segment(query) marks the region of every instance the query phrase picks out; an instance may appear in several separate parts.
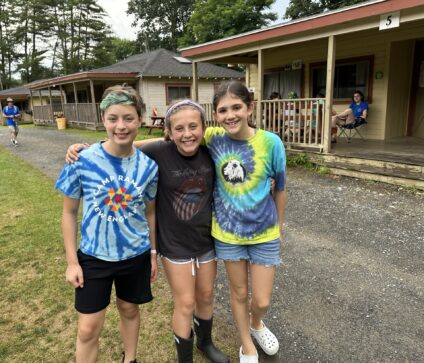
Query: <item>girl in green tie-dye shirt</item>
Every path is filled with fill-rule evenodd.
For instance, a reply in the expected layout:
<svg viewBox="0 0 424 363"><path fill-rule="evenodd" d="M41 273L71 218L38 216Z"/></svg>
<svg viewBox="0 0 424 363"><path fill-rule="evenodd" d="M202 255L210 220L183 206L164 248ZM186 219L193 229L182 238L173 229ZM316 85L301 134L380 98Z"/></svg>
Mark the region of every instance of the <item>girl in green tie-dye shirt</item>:
<svg viewBox="0 0 424 363"><path fill-rule="evenodd" d="M225 262L231 293L231 307L241 340L240 354L240 362L258 362L258 356L251 335L255 338L266 354L272 355L277 353L279 346L277 338L263 323L262 318L270 305L276 267L280 262L280 245L286 194L285 187L286 163L283 143L275 134L249 126L248 121L253 113L253 104L247 88L239 82L231 82L220 87L214 97L213 103L215 120L223 127L208 128L204 136L206 144L214 161L216 172L212 229L217 257ZM248 303L248 279L250 273L252 300ZM269 193L271 178L275 179L275 189L273 194Z"/></svg>

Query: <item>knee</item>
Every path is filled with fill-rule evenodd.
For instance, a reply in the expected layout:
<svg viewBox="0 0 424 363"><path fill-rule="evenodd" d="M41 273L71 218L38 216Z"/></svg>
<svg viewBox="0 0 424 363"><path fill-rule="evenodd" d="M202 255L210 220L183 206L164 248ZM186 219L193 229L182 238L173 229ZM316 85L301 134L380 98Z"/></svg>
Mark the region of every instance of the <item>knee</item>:
<svg viewBox="0 0 424 363"><path fill-rule="evenodd" d="M205 306L206 305L211 305L213 302L213 290L211 289L212 290L202 291L197 293L196 296L196 304Z"/></svg>
<svg viewBox="0 0 424 363"><path fill-rule="evenodd" d="M136 304L126 302L122 301L118 301L117 304L118 309L121 316L131 320L132 319L137 318L139 314L139 306Z"/></svg>
<svg viewBox="0 0 424 363"><path fill-rule="evenodd" d="M241 287L237 288L232 288L231 291L231 299L232 301L240 304L244 304L248 303L248 291L247 287Z"/></svg>
<svg viewBox="0 0 424 363"><path fill-rule="evenodd" d="M252 300L252 304L254 309L263 311L267 311L268 310L270 305L271 299L267 297L257 298L253 297Z"/></svg>
<svg viewBox="0 0 424 363"><path fill-rule="evenodd" d="M185 316L192 316L194 312L195 306L195 301L194 297L185 297L187 298L182 298L175 302L175 307L177 311L181 314Z"/></svg>
<svg viewBox="0 0 424 363"><path fill-rule="evenodd" d="M80 325L78 328L78 337L79 341L83 343L87 343L98 339L100 334L100 326L95 325L91 324L88 324L84 325Z"/></svg>

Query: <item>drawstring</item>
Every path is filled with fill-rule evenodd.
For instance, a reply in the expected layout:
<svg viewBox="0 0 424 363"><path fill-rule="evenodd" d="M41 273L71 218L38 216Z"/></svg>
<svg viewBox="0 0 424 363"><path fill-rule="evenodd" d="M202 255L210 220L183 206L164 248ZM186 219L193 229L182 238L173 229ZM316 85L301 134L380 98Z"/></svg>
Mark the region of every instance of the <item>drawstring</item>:
<svg viewBox="0 0 424 363"><path fill-rule="evenodd" d="M195 276L196 275L195 270L195 265L199 270L200 266L197 256L196 258L192 258L190 259L192 266L192 276Z"/></svg>

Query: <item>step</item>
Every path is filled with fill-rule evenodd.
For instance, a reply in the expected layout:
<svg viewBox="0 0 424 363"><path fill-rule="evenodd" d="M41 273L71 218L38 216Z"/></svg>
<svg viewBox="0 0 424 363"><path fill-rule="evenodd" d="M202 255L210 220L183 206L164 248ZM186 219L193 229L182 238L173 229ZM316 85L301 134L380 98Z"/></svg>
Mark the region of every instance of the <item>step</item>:
<svg viewBox="0 0 424 363"><path fill-rule="evenodd" d="M418 189L424 189L424 166L398 162L368 159L353 157L333 155L327 154L328 155L308 153L310 160L320 165L328 167L333 174L349 176L357 178L380 181L393 184L417 188Z"/></svg>

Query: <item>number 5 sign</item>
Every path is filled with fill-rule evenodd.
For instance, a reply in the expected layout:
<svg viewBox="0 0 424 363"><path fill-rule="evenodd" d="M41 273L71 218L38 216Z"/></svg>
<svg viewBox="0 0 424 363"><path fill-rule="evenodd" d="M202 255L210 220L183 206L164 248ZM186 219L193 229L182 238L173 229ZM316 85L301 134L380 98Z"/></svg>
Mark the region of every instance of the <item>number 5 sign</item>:
<svg viewBox="0 0 424 363"><path fill-rule="evenodd" d="M381 15L380 17L379 30L384 30L399 27L400 21L400 12L394 12L389 14Z"/></svg>

